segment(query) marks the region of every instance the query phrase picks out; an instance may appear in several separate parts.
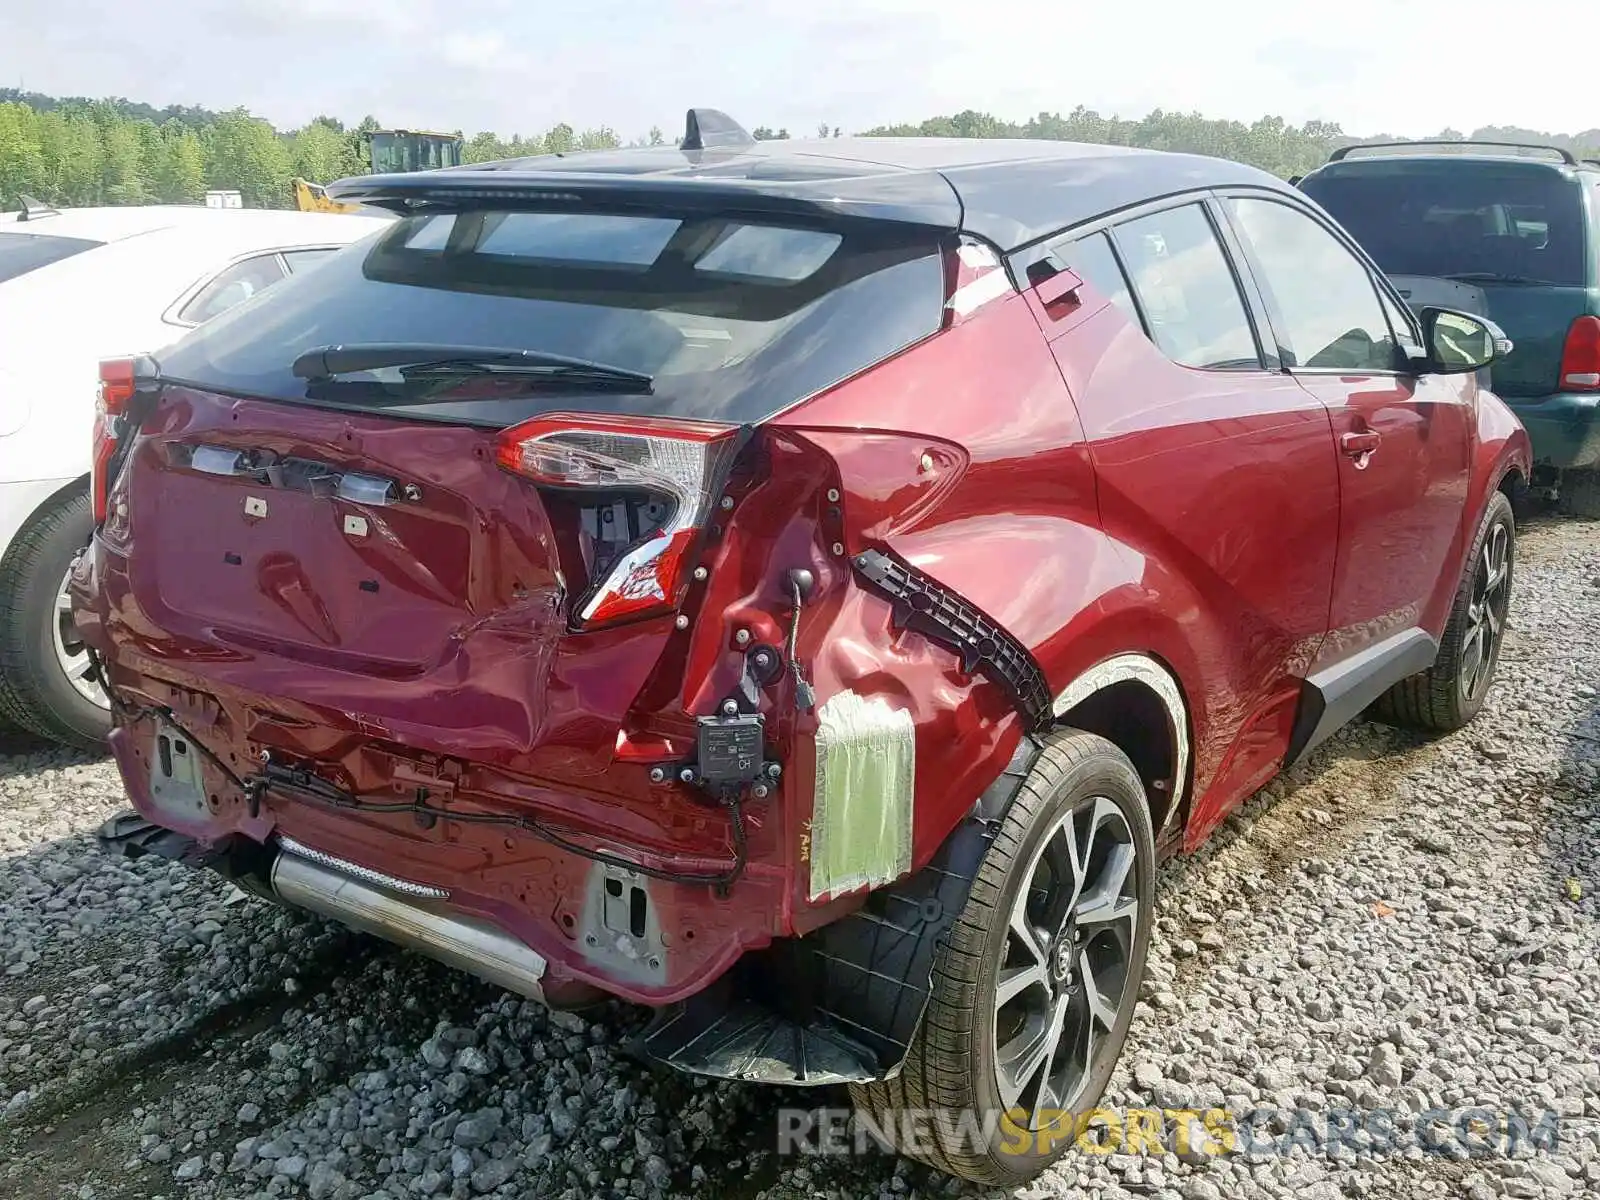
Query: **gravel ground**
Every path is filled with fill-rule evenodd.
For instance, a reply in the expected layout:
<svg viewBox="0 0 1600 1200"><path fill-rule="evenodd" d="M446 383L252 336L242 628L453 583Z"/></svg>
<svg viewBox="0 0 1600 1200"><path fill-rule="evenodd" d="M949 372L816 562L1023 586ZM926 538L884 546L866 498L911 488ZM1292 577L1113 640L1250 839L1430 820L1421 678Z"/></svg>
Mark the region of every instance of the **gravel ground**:
<svg viewBox="0 0 1600 1200"><path fill-rule="evenodd" d="M618 1005L587 1018L556 1016L386 945L244 899L210 877L156 861L115 862L97 854L90 833L122 800L112 766L14 742L0 745L0 1195L37 1198L313 1196L314 1200L486 1196L902 1197L977 1194L889 1156L795 1160L773 1154L778 1107L841 1100L705 1082L652 1071L619 1051L641 1014ZM1201 854L1165 869L1149 979L1108 1104L1396 1110L1401 1122L1432 1108L1551 1109L1562 1116L1554 1152L1478 1157L1344 1151L1341 1155L1075 1155L1025 1194L1212 1200L1228 1197L1600 1196L1600 524L1547 521L1524 533L1512 632L1491 706L1465 733L1433 744L1373 724L1353 727L1230 819Z"/></svg>

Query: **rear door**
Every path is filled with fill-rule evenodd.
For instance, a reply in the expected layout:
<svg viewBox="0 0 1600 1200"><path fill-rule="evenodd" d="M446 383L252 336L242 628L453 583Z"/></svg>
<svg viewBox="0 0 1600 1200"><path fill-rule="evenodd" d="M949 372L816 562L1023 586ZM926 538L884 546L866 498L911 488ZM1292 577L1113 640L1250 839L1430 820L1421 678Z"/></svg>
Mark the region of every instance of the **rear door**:
<svg viewBox="0 0 1600 1200"><path fill-rule="evenodd" d="M1086 285L1083 304L1040 305L1042 321L1077 405L1094 460L1102 523L1116 542L1141 559L1145 589L1180 620L1198 680L1189 689L1197 742L1191 837L1201 836L1238 799L1268 779L1281 764L1306 663L1325 631L1337 539L1338 499L1333 440L1325 407L1276 368L1276 350L1262 345L1251 310L1208 203L1193 200L1128 216L1097 232L1071 234L1052 250Z"/></svg>
<svg viewBox="0 0 1600 1200"><path fill-rule="evenodd" d="M1329 409L1339 447L1339 550L1334 582L1329 637L1317 657L1313 670L1389 644L1400 650L1418 625L1437 639L1444 619L1436 601L1446 576L1453 576L1469 477L1469 428L1478 385L1474 376L1417 375L1410 367L1406 349L1419 338L1403 308L1383 291L1368 267L1331 227L1309 210L1272 195L1241 193L1223 200L1259 284L1292 377Z"/></svg>

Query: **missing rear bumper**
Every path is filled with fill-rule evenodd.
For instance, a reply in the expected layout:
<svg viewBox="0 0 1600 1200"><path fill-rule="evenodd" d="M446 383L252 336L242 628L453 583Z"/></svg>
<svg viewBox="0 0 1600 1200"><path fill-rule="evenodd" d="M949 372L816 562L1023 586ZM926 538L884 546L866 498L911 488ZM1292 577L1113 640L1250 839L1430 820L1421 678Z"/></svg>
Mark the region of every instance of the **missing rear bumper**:
<svg viewBox="0 0 1600 1200"><path fill-rule="evenodd" d="M880 1080L897 1075L929 999L934 955L964 906L971 884L998 824L976 816L961 825L928 866L896 884L872 893L859 910L805 937L781 942L745 958L712 988L661 1012L635 1043L635 1052L685 1072L746 1081L811 1086Z"/></svg>

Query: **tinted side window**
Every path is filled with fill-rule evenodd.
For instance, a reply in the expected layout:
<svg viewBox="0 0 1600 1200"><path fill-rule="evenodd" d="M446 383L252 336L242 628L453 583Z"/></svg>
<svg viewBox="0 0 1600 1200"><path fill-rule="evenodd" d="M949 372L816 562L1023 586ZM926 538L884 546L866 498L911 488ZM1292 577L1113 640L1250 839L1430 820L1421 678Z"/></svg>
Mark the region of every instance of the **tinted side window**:
<svg viewBox="0 0 1600 1200"><path fill-rule="evenodd" d="M1053 248L1053 253L1086 282L1116 305L1136 325L1142 325L1141 318L1128 287L1127 279L1106 234L1097 233L1073 242L1067 242Z"/></svg>
<svg viewBox="0 0 1600 1200"><path fill-rule="evenodd" d="M1506 161L1494 164L1363 161L1320 171L1307 178L1302 189L1324 207L1388 275L1445 276L1467 274L1510 276L1529 281L1581 286L1586 279L1586 241L1580 189L1547 165Z"/></svg>
<svg viewBox="0 0 1600 1200"><path fill-rule="evenodd" d="M1396 340L1402 347L1411 346L1420 348L1421 340L1414 321L1408 311L1404 310L1384 291L1379 289L1379 298Z"/></svg>
<svg viewBox="0 0 1600 1200"><path fill-rule="evenodd" d="M282 255L291 273L302 272L321 262L337 251L333 247L322 247L291 250L283 251Z"/></svg>
<svg viewBox="0 0 1600 1200"><path fill-rule="evenodd" d="M1333 234L1309 216L1287 205L1267 200L1237 199L1226 201L1265 278L1259 280L1292 357L1291 366L1347 370L1395 370L1398 364L1394 339L1369 270Z"/></svg>
<svg viewBox="0 0 1600 1200"><path fill-rule="evenodd" d="M104 244L93 240L8 232L0 235L0 283Z"/></svg>
<svg viewBox="0 0 1600 1200"><path fill-rule="evenodd" d="M178 314L178 320L188 323L201 324L224 312L282 279L285 271L274 253L243 260L224 270L194 296Z"/></svg>
<svg viewBox="0 0 1600 1200"><path fill-rule="evenodd" d="M1260 366L1259 352L1238 285L1203 207L1192 204L1122 223L1113 234L1153 340L1173 360L1185 366L1200 368L1239 368Z"/></svg>

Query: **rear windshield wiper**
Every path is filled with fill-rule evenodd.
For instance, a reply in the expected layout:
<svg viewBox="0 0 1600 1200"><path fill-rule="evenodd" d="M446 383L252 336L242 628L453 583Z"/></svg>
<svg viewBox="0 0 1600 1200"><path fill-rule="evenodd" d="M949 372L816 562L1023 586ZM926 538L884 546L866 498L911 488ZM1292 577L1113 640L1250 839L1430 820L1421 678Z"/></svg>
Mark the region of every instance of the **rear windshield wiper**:
<svg viewBox="0 0 1600 1200"><path fill-rule="evenodd" d="M299 354L290 368L295 377L311 380L328 380L336 376L399 367L407 381L491 375L543 376L566 383L583 381L601 385L625 386L644 393L652 391L653 377L649 374L595 361L537 350L438 344L364 343L317 347Z"/></svg>
<svg viewBox="0 0 1600 1200"><path fill-rule="evenodd" d="M1491 272L1465 272L1442 275L1441 278L1468 283L1481 282L1543 286L1546 281L1520 275Z"/></svg>

